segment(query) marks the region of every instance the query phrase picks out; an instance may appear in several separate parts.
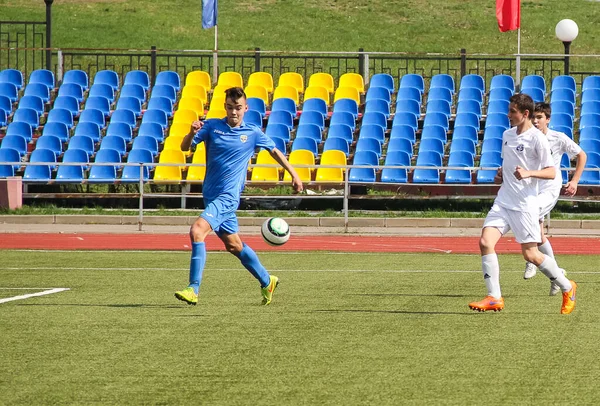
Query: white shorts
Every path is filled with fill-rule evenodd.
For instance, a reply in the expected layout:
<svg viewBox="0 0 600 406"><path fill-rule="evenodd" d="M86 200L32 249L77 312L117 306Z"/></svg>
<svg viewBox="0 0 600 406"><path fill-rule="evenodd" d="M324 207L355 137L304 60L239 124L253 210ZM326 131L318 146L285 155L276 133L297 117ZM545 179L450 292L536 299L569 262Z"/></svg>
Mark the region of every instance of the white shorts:
<svg viewBox="0 0 600 406"><path fill-rule="evenodd" d="M545 216L550 213L557 203L559 196L560 190L557 192L551 191L547 191L543 192L538 195L538 203L540 207L540 213L539 222L543 223Z"/></svg>
<svg viewBox="0 0 600 406"><path fill-rule="evenodd" d="M483 227L496 227L504 236L508 231L512 230L516 240L520 244L528 243L532 242L541 243L541 234L539 222L539 216L537 210L530 212L524 211L510 210L502 207L494 203L485 220Z"/></svg>

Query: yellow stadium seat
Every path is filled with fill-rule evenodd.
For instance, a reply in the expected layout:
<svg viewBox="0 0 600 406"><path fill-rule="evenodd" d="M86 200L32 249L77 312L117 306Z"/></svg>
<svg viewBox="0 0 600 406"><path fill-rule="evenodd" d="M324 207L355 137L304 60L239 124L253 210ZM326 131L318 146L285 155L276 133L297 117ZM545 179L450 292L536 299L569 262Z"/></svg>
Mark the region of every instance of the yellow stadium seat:
<svg viewBox="0 0 600 406"><path fill-rule="evenodd" d="M289 86L279 86L274 90L273 100L276 100L280 98L289 98L295 101L296 105L300 104L299 103L299 96L297 91L295 87Z"/></svg>
<svg viewBox="0 0 600 406"><path fill-rule="evenodd" d="M329 107L330 103L330 99L328 90L324 87L320 86L310 86L306 88L304 95L304 101L305 101L312 98L318 98L324 100Z"/></svg>
<svg viewBox="0 0 600 406"><path fill-rule="evenodd" d="M207 72L203 71L192 71L187 74L185 84L186 86L191 85L199 85L203 86L206 90L210 90L212 86L212 81L210 76Z"/></svg>
<svg viewBox="0 0 600 406"><path fill-rule="evenodd" d="M344 73L340 78L338 87L353 87L357 89L361 93L365 92L364 86L364 82L363 78L360 74L354 73Z"/></svg>
<svg viewBox="0 0 600 406"><path fill-rule="evenodd" d="M186 109L179 109L174 113L173 122L173 123L180 122L187 123L189 126L194 121L198 120L198 115L195 111Z"/></svg>
<svg viewBox="0 0 600 406"><path fill-rule="evenodd" d="M360 105L360 95L358 89L357 89L353 87L338 87L335 92L334 99L334 104L337 100L346 98L351 99L355 101Z"/></svg>
<svg viewBox="0 0 600 406"><path fill-rule="evenodd" d="M320 182L344 182L344 168L330 168L318 167L317 169L315 181ZM320 165L346 165L346 155L341 151L333 150L329 150L322 153Z"/></svg>
<svg viewBox="0 0 600 406"><path fill-rule="evenodd" d="M265 103L267 106L269 103L269 94L266 88L260 85L248 85L245 89L246 97L249 98L253 97L262 99Z"/></svg>
<svg viewBox="0 0 600 406"><path fill-rule="evenodd" d="M223 72L219 75L217 85L224 85L229 87L227 88L235 87L239 87L243 88L244 87L243 83L243 79L240 73L234 72Z"/></svg>
<svg viewBox="0 0 600 406"><path fill-rule="evenodd" d="M177 150L181 150L181 144L183 140L184 137L179 136L169 135L169 136L165 138L163 150L170 150L172 149Z"/></svg>
<svg viewBox="0 0 600 406"><path fill-rule="evenodd" d="M191 124L190 124L183 122L175 122L170 126L169 131L169 137L183 137L190 133L191 129Z"/></svg>
<svg viewBox="0 0 600 406"><path fill-rule="evenodd" d="M264 86L269 94L273 92L274 88L274 84L273 79L271 74L267 72L255 72L250 75L248 82L248 86L255 85Z"/></svg>
<svg viewBox="0 0 600 406"><path fill-rule="evenodd" d="M251 180L255 182L279 182L279 173L278 168L270 167L254 167L252 170Z"/></svg>
<svg viewBox="0 0 600 406"><path fill-rule="evenodd" d="M157 166L153 178L156 183L178 183L182 178L181 174L182 170L185 166ZM179 149L164 149L159 156L159 163L178 163L185 164L186 161L184 153Z"/></svg>
<svg viewBox="0 0 600 406"><path fill-rule="evenodd" d="M298 167L295 165L315 165L314 155L311 151L298 149L290 153L289 160L290 163L294 168L303 182L310 182L312 179L312 174L313 168L303 167ZM285 170L283 179L284 181L291 182L292 179L290 174Z"/></svg>
<svg viewBox="0 0 600 406"><path fill-rule="evenodd" d="M191 97L198 98L203 104L207 104L208 98L207 89L200 85L186 85L182 91L182 98L186 98Z"/></svg>
<svg viewBox="0 0 600 406"><path fill-rule="evenodd" d="M221 119L225 117L226 117L227 114L226 110L222 109L213 109L209 110L206 116L206 119Z"/></svg>
<svg viewBox="0 0 600 406"><path fill-rule="evenodd" d="M327 73L319 72L321 73L315 73L310 76L309 81L309 86L318 86L325 87L330 94L334 93L334 81L333 76Z"/></svg>
<svg viewBox="0 0 600 406"><path fill-rule="evenodd" d="M198 167L191 166L188 169L186 180L191 181L203 181L205 177L206 171L206 166L196 166ZM206 151L204 145L204 141L203 143L198 144L194 153L192 160L192 164L206 164Z"/></svg>
<svg viewBox="0 0 600 406"><path fill-rule="evenodd" d="M191 97L182 97L179 102L178 106L178 110L183 109L192 110L196 112L199 117L204 116L204 106L201 100L197 98Z"/></svg>
<svg viewBox="0 0 600 406"><path fill-rule="evenodd" d="M219 84L213 89L212 98L218 97L216 98L225 98L225 91L233 86L227 85L223 85Z"/></svg>
<svg viewBox="0 0 600 406"><path fill-rule="evenodd" d="M262 149L258 153L257 157L256 164L270 164L279 165L278 170L283 170L283 169L279 164L271 155L268 150Z"/></svg>
<svg viewBox="0 0 600 406"><path fill-rule="evenodd" d="M291 86L295 88L300 95L304 92L304 82L303 77L299 73L293 72L287 72L280 75L278 83L278 87L283 86Z"/></svg>
<svg viewBox="0 0 600 406"><path fill-rule="evenodd" d="M225 108L225 98L224 96L220 97L222 96L217 97L213 96L213 97L210 104L209 110L224 110Z"/></svg>

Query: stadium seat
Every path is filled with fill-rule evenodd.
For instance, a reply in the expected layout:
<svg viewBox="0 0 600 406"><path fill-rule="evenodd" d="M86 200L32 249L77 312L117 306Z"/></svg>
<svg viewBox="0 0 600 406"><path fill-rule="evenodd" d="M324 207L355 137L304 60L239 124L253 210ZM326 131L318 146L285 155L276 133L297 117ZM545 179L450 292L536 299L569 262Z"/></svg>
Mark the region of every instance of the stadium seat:
<svg viewBox="0 0 600 406"><path fill-rule="evenodd" d="M212 81L209 73L204 71L196 70L197 71L192 71L187 74L185 82L185 86L194 85L199 85L203 87L208 91L212 89Z"/></svg>
<svg viewBox="0 0 600 406"><path fill-rule="evenodd" d="M460 90L467 88L474 88L479 89L482 94L484 94L486 89L485 88L485 83L483 77L479 75L475 74L467 74L461 78L460 86Z"/></svg>
<svg viewBox="0 0 600 406"><path fill-rule="evenodd" d="M160 124L151 122L145 122L147 123L142 122L139 128L137 137L144 136L148 136L156 139L160 144L164 139L164 135L163 128Z"/></svg>
<svg viewBox="0 0 600 406"><path fill-rule="evenodd" d="M600 127L597 127L589 126L579 130L579 140L581 141L587 139L593 139L600 140Z"/></svg>
<svg viewBox="0 0 600 406"><path fill-rule="evenodd" d="M595 153L600 154L600 140L594 139L584 139L579 142L579 146L587 153Z"/></svg>
<svg viewBox="0 0 600 406"><path fill-rule="evenodd" d="M144 71L138 70L133 70L128 72L125 76L124 80L123 89L127 85L132 85L130 84L139 85L145 90L143 91L148 91L150 88L150 79L148 73Z"/></svg>
<svg viewBox="0 0 600 406"><path fill-rule="evenodd" d="M151 100L158 98L166 98L171 102L171 106L176 102L177 96L175 88L169 85L165 84L161 84L153 86L151 94L150 99ZM206 98L202 99L201 97L193 97L200 100L203 104L206 102ZM182 99L183 98L187 97L182 95Z"/></svg>
<svg viewBox="0 0 600 406"><path fill-rule="evenodd" d="M600 185L600 171L594 170L584 170L587 169L595 169L600 168L600 154L592 152L587 153L588 157L585 167L579 182L580 185Z"/></svg>
<svg viewBox="0 0 600 406"><path fill-rule="evenodd" d="M499 114L501 113L495 114L488 114L485 123L485 128L489 127L490 126L498 126L503 127L506 129L510 128L510 123L507 115L505 114Z"/></svg>
<svg viewBox="0 0 600 406"><path fill-rule="evenodd" d="M433 138L425 138L420 141L419 147L419 156L426 151L433 151L441 155L445 154L444 153L444 144L441 140Z"/></svg>
<svg viewBox="0 0 600 406"><path fill-rule="evenodd" d="M122 86L120 93L119 98L128 97L132 97L138 99L142 104L146 102L146 88L139 84L135 83L127 83Z"/></svg>
<svg viewBox="0 0 600 406"><path fill-rule="evenodd" d="M390 138L387 147L387 154L391 153L395 151L402 151L407 153L411 158L413 155L413 143L409 139L403 138Z"/></svg>
<svg viewBox="0 0 600 406"><path fill-rule="evenodd" d="M173 117L173 104L169 98L157 96L150 99L147 106L148 110L161 110L169 117ZM199 116L204 116L204 110L202 102L196 98L182 97L179 104L178 108L183 109L187 109L196 111ZM183 104L181 103L183 100Z"/></svg>
<svg viewBox="0 0 600 406"><path fill-rule="evenodd" d="M91 165L91 166L88 178L88 183L114 183L116 180L117 170L120 165ZM121 164L121 156L118 151L110 149L100 149L95 157L95 163L110 163Z"/></svg>
<svg viewBox="0 0 600 406"><path fill-rule="evenodd" d="M92 96L87 98L85 105L85 110L93 109L101 111L104 115L105 119L109 117L111 113L110 102L107 98L100 96ZM75 106L71 103L70 110L73 112L72 108ZM63 97L69 97L67 96L60 96L57 100ZM76 101L72 96L71 99ZM69 106L65 106L65 108ZM56 108L56 102L55 105Z"/></svg>
<svg viewBox="0 0 600 406"><path fill-rule="evenodd" d="M33 134L33 130L30 124L23 122L16 122L12 121L7 127L5 135L16 135L24 138L28 142L32 140Z"/></svg>
<svg viewBox="0 0 600 406"><path fill-rule="evenodd" d="M35 131L39 125L39 116L36 110L29 108L18 108L13 115L13 122L24 122L29 124Z"/></svg>
<svg viewBox="0 0 600 406"><path fill-rule="evenodd" d="M447 74L437 74L432 77L430 84L430 91L435 88L445 88L450 90L451 94L455 94L455 85L454 80L452 76Z"/></svg>
<svg viewBox="0 0 600 406"><path fill-rule="evenodd" d="M420 104L418 101L411 99L402 99L397 101L396 106L396 116L399 113L410 113L416 116L416 117L420 117L421 113L421 109Z"/></svg>
<svg viewBox="0 0 600 406"><path fill-rule="evenodd" d="M490 91L495 88L507 88L513 92L514 94L515 86L514 80L511 76L503 74L499 74L492 77L490 85Z"/></svg>
<svg viewBox="0 0 600 406"><path fill-rule="evenodd" d="M133 139L132 150L139 149L143 149L147 150L151 152L153 156L158 156L158 140L154 137L142 135L138 135Z"/></svg>
<svg viewBox="0 0 600 406"><path fill-rule="evenodd" d="M552 130L563 133L569 137L569 138L573 139L573 129L569 127L563 126L549 126Z"/></svg>
<svg viewBox="0 0 600 406"><path fill-rule="evenodd" d="M127 123L121 122L113 122L111 121L108 126L106 132L106 136L116 136L122 138L127 143L131 141L133 136L131 127Z"/></svg>
<svg viewBox="0 0 600 406"><path fill-rule="evenodd" d="M42 136L54 136L58 138L62 142L68 142L69 138L69 130L67 126L63 123L55 122L51 122L45 124L43 128Z"/></svg>
<svg viewBox="0 0 600 406"><path fill-rule="evenodd" d="M287 152L287 143L284 139L276 137L270 139L275 143L277 149L280 151L284 154L288 153Z"/></svg>
<svg viewBox="0 0 600 406"><path fill-rule="evenodd" d="M279 182L279 172L281 168L278 163L274 160L268 151L263 149L258 154L256 162L256 165L279 165L276 167L263 167L257 166L252 168L251 180L255 182Z"/></svg>
<svg viewBox="0 0 600 406"><path fill-rule="evenodd" d="M332 125L339 124L343 124L347 125L351 127L353 131L355 130L356 126L355 118L353 114L349 112L345 112L343 111L341 112L334 112L331 117L330 120L330 126Z"/></svg>
<svg viewBox="0 0 600 406"><path fill-rule="evenodd" d="M97 124L101 129L105 128L106 124L104 113L102 111L95 109L84 109L80 114L79 119L79 123L90 122ZM113 113L113 117L111 117L111 120L118 121L114 119L116 111ZM117 112L116 116L117 118L122 114ZM130 115L134 113L129 112Z"/></svg>
<svg viewBox="0 0 600 406"><path fill-rule="evenodd" d="M187 171L186 180L199 182L204 180L206 172L206 166L190 166ZM202 164L206 165L206 151L203 142L197 146L192 159L192 164Z"/></svg>
<svg viewBox="0 0 600 406"><path fill-rule="evenodd" d="M141 117L142 113L142 104L139 99L134 97L130 97L124 96L126 97L119 97L116 106L116 110L129 110L134 113L137 118Z"/></svg>
<svg viewBox="0 0 600 406"><path fill-rule="evenodd" d="M544 77L543 77L539 75L527 75L522 79L521 84L521 88L537 88L541 89L545 94L546 91L546 85Z"/></svg>
<svg viewBox="0 0 600 406"><path fill-rule="evenodd" d="M551 88L552 92L558 89L566 88L570 90L574 93L576 92L576 85L575 80L572 76L564 75L560 75L553 78Z"/></svg>
<svg viewBox="0 0 600 406"><path fill-rule="evenodd" d="M445 175L445 183L450 184L471 184L471 171L467 169L447 169ZM452 165L448 164L448 166L465 167L471 166L472 165L458 164L454 164Z"/></svg>
<svg viewBox="0 0 600 406"><path fill-rule="evenodd" d="M307 88L305 95L305 99L302 108L302 113L309 111L316 111L320 113L325 117L328 113L328 102L320 98L316 98L306 99L306 97L310 88Z"/></svg>
<svg viewBox="0 0 600 406"><path fill-rule="evenodd" d="M78 102L81 103L84 101L84 90L79 84L75 83L63 83L59 88L58 92L58 96L71 96L77 99Z"/></svg>
<svg viewBox="0 0 600 406"><path fill-rule="evenodd" d="M244 88L243 78L240 73L234 72L221 72L218 78L217 85L222 85L228 87L226 88L237 87Z"/></svg>
<svg viewBox="0 0 600 406"><path fill-rule="evenodd" d="M471 87L463 88L459 90L457 103L464 101L469 100L474 100L481 104L483 103L483 94L479 88Z"/></svg>
<svg viewBox="0 0 600 406"><path fill-rule="evenodd" d="M271 138L277 138L282 140L287 143L290 139L290 133L291 129L287 124L272 122L268 122L267 126L265 130L265 134Z"/></svg>
<svg viewBox="0 0 600 406"><path fill-rule="evenodd" d="M69 148L65 151L63 155L62 162L77 163L81 163L81 169L86 170L88 166L90 154L85 150L78 148L74 145L69 144ZM79 136L78 139L84 137ZM74 140L77 137L73 137Z"/></svg>
<svg viewBox="0 0 600 406"><path fill-rule="evenodd" d="M296 91L300 94L304 93L304 81L302 75L296 72L286 72L281 74L278 80L278 87L283 86L290 86L296 89Z"/></svg>
<svg viewBox="0 0 600 406"><path fill-rule="evenodd" d="M164 129L166 129L168 125L168 116L164 111L155 109L149 109L144 112L142 118L141 125L148 123L155 123L160 125Z"/></svg>
<svg viewBox="0 0 600 406"><path fill-rule="evenodd" d="M6 135L1 139L0 149L7 148L13 149L18 151L21 156L26 155L27 151L27 142L25 138L21 136L17 135Z"/></svg>
<svg viewBox="0 0 600 406"><path fill-rule="evenodd" d="M83 135L75 135L70 139L67 150L64 155L67 155L68 150L76 150L85 151L87 157L92 156L95 152L94 140L90 137ZM63 162L65 158L63 155Z"/></svg>
<svg viewBox="0 0 600 406"><path fill-rule="evenodd" d="M365 151L370 151L376 153L379 158L382 153L382 147L381 143L378 139L374 138L365 138L359 137L356 146L356 152ZM325 145L324 148L325 151Z"/></svg>
<svg viewBox="0 0 600 406"><path fill-rule="evenodd" d="M581 98L581 105L587 104L589 102L596 102L600 101L600 89L589 89L582 93Z"/></svg>
<svg viewBox="0 0 600 406"><path fill-rule="evenodd" d="M131 151L128 155L127 159L127 163L152 163L154 162L152 154L149 151L141 149L137 149ZM121 181L125 183L139 183L140 177L140 166L127 166L127 165L123 167L123 171L121 177ZM143 166L142 173L143 181L145 182L149 180L150 167L146 166Z"/></svg>
<svg viewBox="0 0 600 406"><path fill-rule="evenodd" d="M254 99L259 98L265 105L269 104L269 94L266 88L262 86L254 85L249 85L244 89L247 99L253 98Z"/></svg>
<svg viewBox="0 0 600 406"><path fill-rule="evenodd" d="M412 87L406 87L402 88L399 88L396 97L397 105L400 100L412 100L417 101L420 107L422 100L422 94L419 89Z"/></svg>
<svg viewBox="0 0 600 406"><path fill-rule="evenodd" d="M455 125L452 135L452 140L464 139L468 139L475 143L479 142L478 141L478 130L471 126Z"/></svg>
<svg viewBox="0 0 600 406"><path fill-rule="evenodd" d="M343 152L347 157L349 154L349 146L348 141L342 138L336 137L328 136L324 144L323 148L323 152L331 150L335 150Z"/></svg>
<svg viewBox="0 0 600 406"><path fill-rule="evenodd" d="M442 100L448 102L450 105L452 102L453 93L450 89L443 87L435 87L430 89L427 95L427 101L428 103L434 100Z"/></svg>
<svg viewBox="0 0 600 406"><path fill-rule="evenodd" d="M327 138L334 137L345 139L348 143L352 143L354 138L354 131L350 125L341 123L342 124L336 124L330 125L327 134Z"/></svg>
<svg viewBox="0 0 600 406"><path fill-rule="evenodd" d="M374 183L376 180L376 168L351 168L349 172L349 182L358 183Z"/></svg>
<svg viewBox="0 0 600 406"><path fill-rule="evenodd" d="M550 120L549 127L552 128L555 126L562 126L567 127L572 129L573 127L573 116L569 115L570 114L556 112L556 114L553 110L552 113Z"/></svg>
<svg viewBox="0 0 600 406"><path fill-rule="evenodd" d="M7 115L11 114L13 109L13 106L11 101L8 97L0 95L0 110L1 110L5 111Z"/></svg>
<svg viewBox="0 0 600 406"><path fill-rule="evenodd" d="M40 98L45 103L50 103L50 90L45 84L41 83L31 83L26 86L22 96L36 96Z"/></svg>
<svg viewBox="0 0 600 406"><path fill-rule="evenodd" d="M289 160L290 164L292 165L303 182L310 182L312 178L312 173L315 168L303 167L299 167L296 165L315 165L315 155L310 151L299 149L294 150L290 153ZM285 170L283 180L286 182L290 182L291 178L290 174Z"/></svg>
<svg viewBox="0 0 600 406"><path fill-rule="evenodd" d="M482 113L481 104L475 100L463 100L457 104L456 113L457 116L465 113L470 114L474 114L477 118L477 120L481 119ZM479 128L479 123L477 123L476 127ZM488 115L489 113L489 106L488 108ZM497 103L496 101L492 103ZM507 112L508 110L504 111Z"/></svg>
<svg viewBox="0 0 600 406"><path fill-rule="evenodd" d="M333 108L333 113L346 112L351 113L354 117L354 119L358 118L358 104L355 100L351 99L339 99L334 103Z"/></svg>
<svg viewBox="0 0 600 406"><path fill-rule="evenodd" d="M412 113L408 112L396 112L392 121L392 127L402 125L406 125L411 127L416 132L418 128L418 120L416 115Z"/></svg>
<svg viewBox="0 0 600 406"><path fill-rule="evenodd" d="M344 168L327 168L322 166L329 165L334 165L341 166L346 165L346 156L339 151L333 150L328 151L324 151L321 157L320 165L317 169L315 179L316 182L333 182L340 183L344 181Z"/></svg>
<svg viewBox="0 0 600 406"><path fill-rule="evenodd" d="M545 99L545 95L543 91L541 89L537 88L521 88L521 93L529 95L533 100L536 103L543 102Z"/></svg>
<svg viewBox="0 0 600 406"><path fill-rule="evenodd" d="M182 167L178 165L161 166L161 165L156 167L153 179L155 183L179 183L182 178ZM185 164L185 156L182 151L172 150L165 150L160 154L159 163L178 164Z"/></svg>
<svg viewBox="0 0 600 406"><path fill-rule="evenodd" d="M407 183L408 179L407 173L407 169L395 168L389 168L389 166L411 166L410 156L405 152L399 151L388 152L386 157L385 164L381 174L381 181L387 183Z"/></svg>
<svg viewBox="0 0 600 406"><path fill-rule="evenodd" d="M256 111L260 113L261 117L265 118L266 114L266 104L262 99L254 97L251 97L247 99L247 101L248 109Z"/></svg>
<svg viewBox="0 0 600 406"><path fill-rule="evenodd" d="M285 98L293 100L296 105L300 104L299 103L299 96L298 92L296 88L292 86L282 85L284 86L279 86L275 88L273 95L273 102L278 99Z"/></svg>
<svg viewBox="0 0 600 406"><path fill-rule="evenodd" d="M575 104L576 100L576 96L575 92L570 89L566 88L559 88L552 91L550 97L550 101L552 102L563 101L567 101L573 103L571 104Z"/></svg>
<svg viewBox="0 0 600 406"><path fill-rule="evenodd" d="M461 112L456 115L454 122L454 127L461 126L469 126L473 127L478 132L480 128L480 122L479 118L476 113L465 112Z"/></svg>
<svg viewBox="0 0 600 406"><path fill-rule="evenodd" d="M119 75L113 70L106 69L98 71L94 77L94 85L102 84L112 87L115 92L119 89Z"/></svg>
<svg viewBox="0 0 600 406"><path fill-rule="evenodd" d="M174 90L178 92L181 88L181 81L180 77L178 73L174 71L162 71L157 74L155 81L155 85L152 91L154 92L157 85L158 86L167 85L171 86Z"/></svg>
<svg viewBox="0 0 600 406"><path fill-rule="evenodd" d="M309 78L308 87L317 86L326 88L329 93L333 94L335 89L333 76L327 73L322 72L313 73Z"/></svg>
<svg viewBox="0 0 600 406"><path fill-rule="evenodd" d="M245 123L250 124L252 124L262 129L262 124L263 120L262 115L257 111L253 110L249 110L245 112L244 119L243 119Z"/></svg>
<svg viewBox="0 0 600 406"><path fill-rule="evenodd" d="M311 151L315 157L318 155L318 144L316 140L312 138L298 136L293 140L291 151L293 152L296 150L304 150Z"/></svg>
<svg viewBox="0 0 600 406"><path fill-rule="evenodd" d="M32 95L27 95L20 98L18 105L18 109L24 108L31 109L35 110L38 116L42 115L44 113L45 109L43 100L40 97Z"/></svg>
<svg viewBox="0 0 600 406"><path fill-rule="evenodd" d="M16 163L21 162L21 156L20 152L16 149L7 146L3 148L0 146L0 162L14 162ZM10 165L12 169L12 174L7 176L13 176L15 171L19 170L21 166L20 164L13 164L15 165ZM0 175L1 178L7 175ZM1 140L0 143L1 145Z"/></svg>
<svg viewBox="0 0 600 406"><path fill-rule="evenodd" d="M279 98L274 100L271 106L271 113L277 111L283 110L289 112L294 119L297 115L297 105L296 101L290 98Z"/></svg>
<svg viewBox="0 0 600 406"><path fill-rule="evenodd" d="M391 95L395 90L395 86L394 79L390 74L382 73L378 73L373 75L370 79L369 83L370 89L377 87L382 87L387 88Z"/></svg>
<svg viewBox="0 0 600 406"><path fill-rule="evenodd" d="M64 109L70 111L73 118L74 118L80 114L80 105L76 98L69 96L58 96L54 101L53 109ZM107 99L101 98L105 100Z"/></svg>
<svg viewBox="0 0 600 406"><path fill-rule="evenodd" d="M24 172L23 177L23 182L28 183L38 182L45 183L49 182L52 178L52 165L27 165ZM39 151L33 151L31 157L30 162L48 162L48 157L39 158L43 160L38 160L37 155L34 155L35 152L45 152L41 150ZM56 162L55 158L54 161L49 162ZM52 153L52 151L48 151L48 152Z"/></svg>
<svg viewBox="0 0 600 406"><path fill-rule="evenodd" d="M476 154L476 148L475 143L468 139L462 139L453 139L450 146L450 155L456 152L467 152L473 156Z"/></svg>
<svg viewBox="0 0 600 406"><path fill-rule="evenodd" d="M443 127L447 132L449 128L449 118L446 114L439 112L435 112L430 112L426 114L424 119L423 126L424 127L431 125L438 125Z"/></svg>
<svg viewBox="0 0 600 406"><path fill-rule="evenodd" d="M55 180L56 182L75 183L81 183L85 180L84 169L82 166L68 165L59 165ZM63 163L67 162L63 155Z"/></svg>
<svg viewBox="0 0 600 406"><path fill-rule="evenodd" d="M598 101L589 101L581 104L580 113L580 115L593 114L600 114L600 100Z"/></svg>
<svg viewBox="0 0 600 406"><path fill-rule="evenodd" d="M365 102L365 113L376 112L384 114L386 118L386 120L390 118L390 104L386 100L380 99L373 99Z"/></svg>
<svg viewBox="0 0 600 406"><path fill-rule="evenodd" d="M509 101L505 100L496 99L489 102L487 108L487 114L507 114L509 109Z"/></svg>
<svg viewBox="0 0 600 406"><path fill-rule="evenodd" d="M362 75L355 73L348 72L341 75L339 79L339 83L338 88L350 87L354 88L360 93L365 93L364 81Z"/></svg>
<svg viewBox="0 0 600 406"><path fill-rule="evenodd" d="M600 114L586 114L581 116L580 115L579 127L580 131L586 127L590 126L595 127L600 127ZM553 119L554 115L550 118Z"/></svg>
<svg viewBox="0 0 600 406"><path fill-rule="evenodd" d="M75 131L74 136L78 136L78 135L90 137L95 142L99 142L101 134L100 130L100 126L96 123L90 122L79 122L79 124L75 127ZM44 132L45 132L47 127L52 123L48 123L45 125ZM54 123L57 126L65 124L61 123Z"/></svg>
<svg viewBox="0 0 600 406"><path fill-rule="evenodd" d="M198 120L198 114L194 110L184 109L177 109L179 110L175 111L173 119L173 123L185 123L189 125L193 122L197 120Z"/></svg>
<svg viewBox="0 0 600 406"><path fill-rule="evenodd" d="M364 138L375 138L382 144L385 140L385 129L381 125L377 124L373 124L363 123L360 129L359 134L359 139Z"/></svg>
<svg viewBox="0 0 600 406"><path fill-rule="evenodd" d="M453 151L451 150L448 161L448 166L461 166L474 167L474 160L475 154L471 153L470 151L458 150Z"/></svg>
<svg viewBox="0 0 600 406"><path fill-rule="evenodd" d="M427 102L426 109L426 115L425 119L427 119L427 116L432 113L441 113L445 115L449 119L451 115L451 107L449 102L445 100L432 100Z"/></svg>
<svg viewBox="0 0 600 406"><path fill-rule="evenodd" d="M91 86L88 94L88 98L91 97L106 97L111 105L115 101L115 92L112 86L105 84L95 84Z"/></svg>
<svg viewBox="0 0 600 406"><path fill-rule="evenodd" d="M408 139L406 140L410 141L413 146L416 141L416 137L414 128L410 126L406 125L393 125L390 134L390 140L397 138Z"/></svg>
<svg viewBox="0 0 600 406"><path fill-rule="evenodd" d="M310 123L306 124L300 123L296 130L296 138L310 138L314 140L319 143L323 140L322 134L322 130L320 126L316 124L312 124Z"/></svg>
<svg viewBox="0 0 600 406"><path fill-rule="evenodd" d="M274 82L271 74L267 72L253 72L249 77L248 82L248 86L260 86L266 89L269 94L273 93L274 89Z"/></svg>
<svg viewBox="0 0 600 406"><path fill-rule="evenodd" d="M0 110L0 127L4 127L6 126L8 122L8 118L7 113L5 110Z"/></svg>
<svg viewBox="0 0 600 406"><path fill-rule="evenodd" d="M425 91L424 80L422 76L418 74L406 74L401 77L399 88L411 87L419 90L422 95Z"/></svg>
<svg viewBox="0 0 600 406"><path fill-rule="evenodd" d="M495 138L487 139L484 138L483 143L482 142L481 154L483 154L487 152L496 152L500 153L502 149L502 139Z"/></svg>
<svg viewBox="0 0 600 406"><path fill-rule="evenodd" d="M101 141L99 150L110 149L118 151L121 156L125 155L127 151L126 144L126 140L119 136L111 135L103 137Z"/></svg>
<svg viewBox="0 0 600 406"><path fill-rule="evenodd" d="M62 141L58 137L50 135L43 135L37 139L35 149L44 149L51 150L57 156L62 155Z"/></svg>
<svg viewBox="0 0 600 406"><path fill-rule="evenodd" d="M192 97L200 99L205 106L208 102L208 97L207 90L203 86L199 85L186 85L183 89L181 93L181 97Z"/></svg>
<svg viewBox="0 0 600 406"><path fill-rule="evenodd" d="M503 136L504 131L507 129L503 126L491 125L486 127L484 131L484 140L489 139L495 138L501 140Z"/></svg>
<svg viewBox="0 0 600 406"><path fill-rule="evenodd" d="M10 83L8 83L0 82L0 96L2 96L7 97L10 101L11 103L15 103L18 99L18 89L14 84Z"/></svg>
<svg viewBox="0 0 600 406"><path fill-rule="evenodd" d="M304 106L310 100L321 100L325 103L326 109L330 104L330 99L328 90L324 87L320 86L310 86L305 89L304 98Z"/></svg>
<svg viewBox="0 0 600 406"><path fill-rule="evenodd" d="M277 111L272 111L268 119L268 124L282 124L286 125L289 129L291 131L294 125L293 120L293 115L288 111L281 110Z"/></svg>
<svg viewBox="0 0 600 406"><path fill-rule="evenodd" d="M387 129L387 117L383 113L375 111L364 112L361 122L361 126L370 125L376 125L381 127L385 132Z"/></svg>
<svg viewBox="0 0 600 406"><path fill-rule="evenodd" d="M358 90L354 87L338 87L335 92L334 97L334 103L341 99L350 99L354 100L357 104L360 104L360 95Z"/></svg>
<svg viewBox="0 0 600 406"><path fill-rule="evenodd" d="M24 80L22 72L16 69L12 69L8 68L10 69L5 69L0 71L0 83L10 83L16 86L20 90L24 85Z"/></svg>
<svg viewBox="0 0 600 406"><path fill-rule="evenodd" d="M88 76L86 72L82 70L70 70L64 73L62 84L76 84L80 86L84 91L87 90L89 85ZM97 78L95 82L96 83Z"/></svg>
<svg viewBox="0 0 600 406"><path fill-rule="evenodd" d="M204 116L204 106L200 99L187 97L182 97L179 101L178 110L191 110L197 113L198 118ZM162 98L152 98L148 106L149 108L162 110L166 112L169 117L173 114L172 106L170 109L167 103L168 99ZM156 101L163 104L151 104Z"/></svg>
<svg viewBox="0 0 600 406"><path fill-rule="evenodd" d="M413 175L413 183L420 184L436 184L440 182L440 176L439 169L415 168ZM421 166L435 166L428 164L421 164Z"/></svg>

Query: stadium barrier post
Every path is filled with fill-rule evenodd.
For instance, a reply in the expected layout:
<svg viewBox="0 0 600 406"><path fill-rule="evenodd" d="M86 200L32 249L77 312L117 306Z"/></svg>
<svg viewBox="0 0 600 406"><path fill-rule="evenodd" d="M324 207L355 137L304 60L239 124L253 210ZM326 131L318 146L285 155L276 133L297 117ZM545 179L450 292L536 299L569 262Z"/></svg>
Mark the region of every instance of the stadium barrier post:
<svg viewBox="0 0 600 406"><path fill-rule="evenodd" d="M143 225L143 203L144 183L143 172L144 168L144 164L140 162L139 181L139 203L138 226L138 231L142 231Z"/></svg>
<svg viewBox="0 0 600 406"><path fill-rule="evenodd" d="M52 70L52 61L51 40L51 35L52 31L51 27L52 17L52 5L54 0L44 0L46 7L46 70Z"/></svg>

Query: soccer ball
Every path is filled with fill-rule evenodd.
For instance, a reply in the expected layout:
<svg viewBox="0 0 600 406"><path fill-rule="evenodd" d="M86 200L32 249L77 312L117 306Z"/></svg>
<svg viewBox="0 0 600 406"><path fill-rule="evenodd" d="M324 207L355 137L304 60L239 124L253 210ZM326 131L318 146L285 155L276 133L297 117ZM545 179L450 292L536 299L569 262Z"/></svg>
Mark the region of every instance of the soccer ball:
<svg viewBox="0 0 600 406"><path fill-rule="evenodd" d="M286 243L290 236L290 231L289 226L286 221L281 218L269 218L262 224L261 231L262 236L265 242L270 245L275 246L280 246Z"/></svg>

